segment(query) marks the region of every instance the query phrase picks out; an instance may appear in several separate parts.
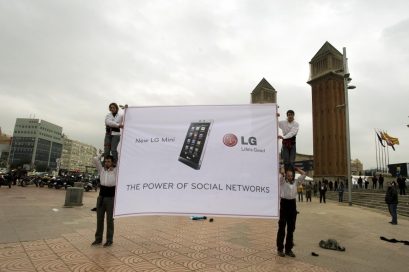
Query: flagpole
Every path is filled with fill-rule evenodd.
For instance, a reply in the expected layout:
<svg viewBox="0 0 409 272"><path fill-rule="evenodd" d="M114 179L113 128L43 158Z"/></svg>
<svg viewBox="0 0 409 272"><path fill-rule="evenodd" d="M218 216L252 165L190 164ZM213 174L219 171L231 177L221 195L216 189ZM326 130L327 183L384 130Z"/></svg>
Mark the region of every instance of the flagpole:
<svg viewBox="0 0 409 272"><path fill-rule="evenodd" d="M380 149L380 159L381 163L380 172L383 172L384 164L384 157L383 150L384 152L383 148L385 147L381 146Z"/></svg>
<svg viewBox="0 0 409 272"><path fill-rule="evenodd" d="M378 151L379 167L379 172L383 171L382 170L382 164L383 166L382 159L382 145L383 144L379 143L378 147Z"/></svg>
<svg viewBox="0 0 409 272"><path fill-rule="evenodd" d="M382 149L384 149L383 152L383 156L384 164L383 171L381 172L385 173L386 167L386 155L387 143L384 148Z"/></svg>
<svg viewBox="0 0 409 272"><path fill-rule="evenodd" d="M375 137L375 143L376 159L376 173L378 170L378 141L376 133L376 130L374 135Z"/></svg>
<svg viewBox="0 0 409 272"><path fill-rule="evenodd" d="M389 161L389 148L387 145L387 158L386 173L390 172L389 171L389 167L388 169Z"/></svg>

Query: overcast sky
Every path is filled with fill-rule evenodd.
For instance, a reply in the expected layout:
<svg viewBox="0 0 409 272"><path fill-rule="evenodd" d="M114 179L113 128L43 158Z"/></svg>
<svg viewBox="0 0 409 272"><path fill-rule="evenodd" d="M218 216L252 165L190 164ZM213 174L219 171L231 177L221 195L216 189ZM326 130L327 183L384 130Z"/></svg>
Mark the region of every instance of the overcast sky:
<svg viewBox="0 0 409 272"><path fill-rule="evenodd" d="M60 125L70 138L94 145L98 148L102 147L105 117L108 104L113 101L131 106L168 105L247 104L250 100L250 93L264 76L278 92L278 103L283 114L289 108L295 110L300 129L297 139L297 152L312 155L312 127L311 88L307 83L309 76L309 61L327 40L342 53L342 47L346 47L352 83L358 87L350 92L351 156L364 162L364 168L376 167L374 128L382 129L399 138L401 144L390 152L390 163L409 162L409 79L409 1L350 0L338 1L322 0L278 1L236 0L134 1L112 1L0 0L0 125L5 133L12 134L16 118L36 117Z"/></svg>

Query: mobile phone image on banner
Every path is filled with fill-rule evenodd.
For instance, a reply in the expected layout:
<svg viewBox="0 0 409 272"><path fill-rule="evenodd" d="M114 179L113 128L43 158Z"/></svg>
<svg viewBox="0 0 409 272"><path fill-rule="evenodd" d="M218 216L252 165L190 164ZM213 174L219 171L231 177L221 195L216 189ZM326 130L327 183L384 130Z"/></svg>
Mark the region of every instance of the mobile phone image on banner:
<svg viewBox="0 0 409 272"><path fill-rule="evenodd" d="M209 137L212 121L208 120L199 120L199 121L191 123L189 127L181 150L180 155L178 160L194 169L199 170L201 166L204 157L207 140Z"/></svg>

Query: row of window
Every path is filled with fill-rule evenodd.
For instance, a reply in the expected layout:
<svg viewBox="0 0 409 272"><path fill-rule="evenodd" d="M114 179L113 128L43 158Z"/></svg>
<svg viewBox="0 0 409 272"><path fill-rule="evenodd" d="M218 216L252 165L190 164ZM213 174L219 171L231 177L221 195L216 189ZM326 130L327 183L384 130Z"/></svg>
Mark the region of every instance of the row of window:
<svg viewBox="0 0 409 272"><path fill-rule="evenodd" d="M29 152L30 153L34 150L31 148L14 148L12 152L17 153L23 153L27 152L27 153Z"/></svg>
<svg viewBox="0 0 409 272"><path fill-rule="evenodd" d="M37 126L25 125L15 125L15 128L26 129L28 129L37 130ZM61 136L62 134L62 133L43 127L39 127L40 130L43 130L47 132Z"/></svg>

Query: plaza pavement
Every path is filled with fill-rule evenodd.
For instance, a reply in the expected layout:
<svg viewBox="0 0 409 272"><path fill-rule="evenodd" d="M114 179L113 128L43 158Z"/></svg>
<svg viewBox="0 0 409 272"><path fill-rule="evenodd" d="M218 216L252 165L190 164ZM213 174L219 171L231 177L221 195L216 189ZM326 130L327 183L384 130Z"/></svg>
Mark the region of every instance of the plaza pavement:
<svg viewBox="0 0 409 272"><path fill-rule="evenodd" d="M299 214L295 234L295 258L276 256L275 239L277 228L277 220L229 218L214 217L214 222L204 221L192 221L188 217L164 216L151 216L120 218L115 220L114 246L108 248L89 246L93 240L96 222L96 213L89 210L95 206L97 192L84 192L83 207L64 208L65 190L30 187L23 188L14 186L10 189L1 186L0 191L0 271L173 271L177 272L192 271L331 271L407 271L409 264L409 246L402 243L391 243L380 240L380 236L402 240L409 240L409 218L399 217L397 226L389 224L390 217L384 213L329 201L325 204L319 204L315 197L312 203L298 203ZM321 249L318 245L319 241L328 238L336 239L347 248L345 252ZM311 252L318 253L318 257L311 256Z"/></svg>

